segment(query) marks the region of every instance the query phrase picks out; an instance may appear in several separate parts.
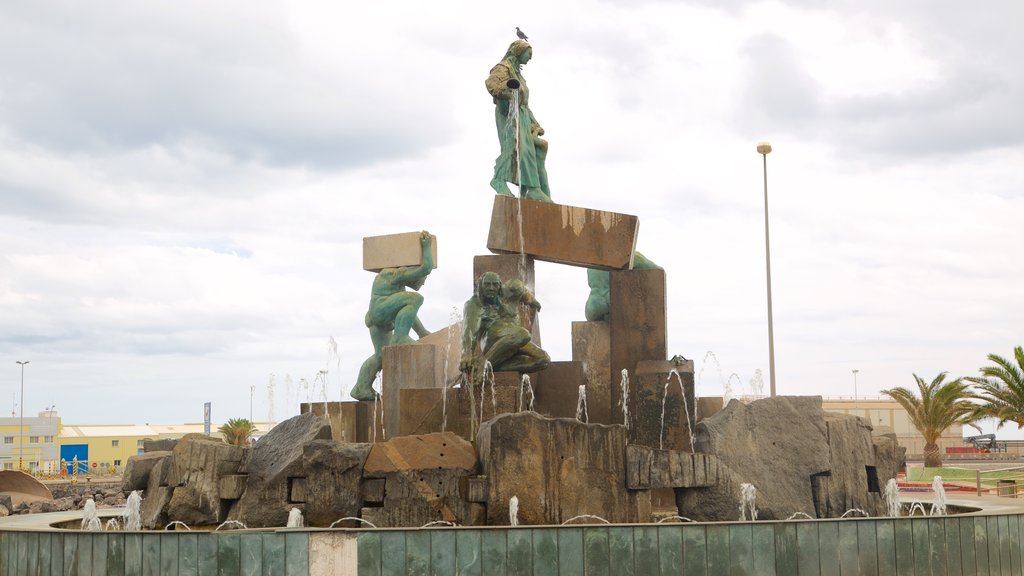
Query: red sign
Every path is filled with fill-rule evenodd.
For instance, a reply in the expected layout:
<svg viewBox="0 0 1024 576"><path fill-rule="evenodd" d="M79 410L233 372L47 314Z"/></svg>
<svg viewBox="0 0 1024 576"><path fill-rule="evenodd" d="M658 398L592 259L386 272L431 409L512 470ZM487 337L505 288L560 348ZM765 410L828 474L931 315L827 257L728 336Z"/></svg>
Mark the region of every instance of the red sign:
<svg viewBox="0 0 1024 576"><path fill-rule="evenodd" d="M97 467L97 463L94 462L92 465L93 468L96 468Z"/></svg>

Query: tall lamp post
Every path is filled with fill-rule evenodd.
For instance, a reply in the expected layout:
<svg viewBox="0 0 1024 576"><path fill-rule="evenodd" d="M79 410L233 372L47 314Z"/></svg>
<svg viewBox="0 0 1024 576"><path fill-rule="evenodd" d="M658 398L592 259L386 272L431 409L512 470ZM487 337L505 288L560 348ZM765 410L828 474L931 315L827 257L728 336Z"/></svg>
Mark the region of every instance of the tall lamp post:
<svg viewBox="0 0 1024 576"><path fill-rule="evenodd" d="M857 369L853 369L852 371L854 383L854 400L856 400L858 396L857 389L857 375L860 371Z"/></svg>
<svg viewBox="0 0 1024 576"><path fill-rule="evenodd" d="M762 155L763 165L764 198L765 210L765 230L767 297L769 354L770 397L776 396L776 382L774 348L771 275L770 256L769 223L767 178L767 155L773 150L769 142L760 142L757 146L757 152Z"/></svg>
<svg viewBox="0 0 1024 576"><path fill-rule="evenodd" d="M18 469L23 471L24 437L24 367L31 361L17 361L15 362L21 366L21 389L20 412L19 437L19 464Z"/></svg>

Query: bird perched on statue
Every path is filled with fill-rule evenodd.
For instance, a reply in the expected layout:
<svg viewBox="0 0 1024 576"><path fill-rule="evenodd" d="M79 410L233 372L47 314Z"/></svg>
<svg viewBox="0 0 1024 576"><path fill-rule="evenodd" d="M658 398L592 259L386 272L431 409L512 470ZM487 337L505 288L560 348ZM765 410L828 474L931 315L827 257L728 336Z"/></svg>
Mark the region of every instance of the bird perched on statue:
<svg viewBox="0 0 1024 576"><path fill-rule="evenodd" d="M519 27L516 27L516 33L517 37L523 40L528 41L528 37L525 33L521 31Z"/></svg>

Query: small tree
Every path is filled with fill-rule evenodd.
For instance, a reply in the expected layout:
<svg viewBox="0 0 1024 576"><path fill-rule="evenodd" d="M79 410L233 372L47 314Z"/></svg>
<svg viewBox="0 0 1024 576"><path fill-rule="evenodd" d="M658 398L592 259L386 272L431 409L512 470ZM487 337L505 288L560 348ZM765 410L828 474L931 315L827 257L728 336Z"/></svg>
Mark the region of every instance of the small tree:
<svg viewBox="0 0 1024 576"><path fill-rule="evenodd" d="M926 467L942 467L942 454L937 444L938 439L946 429L957 423L970 424L976 417L977 406L968 400L972 396L966 384L959 378L945 383L947 373L943 372L929 383L913 373L917 386L917 394L909 389L901 387L880 391L896 401L906 410L913 425L921 433L925 440L924 453Z"/></svg>
<svg viewBox="0 0 1024 576"><path fill-rule="evenodd" d="M230 419L218 428L218 432L223 435L225 441L229 444L240 446L247 446L251 445L251 438L253 433L257 432L256 427L248 419L240 418L235 419Z"/></svg>
<svg viewBox="0 0 1024 576"><path fill-rule="evenodd" d="M995 354L988 354L987 359L996 365L981 368L982 377L967 377L966 380L974 384L978 392L975 397L983 402L978 408L979 416L997 418L1000 426L1008 421L1017 424L1018 428L1024 428L1024 348L1017 346L1014 350L1014 359L1010 360Z"/></svg>

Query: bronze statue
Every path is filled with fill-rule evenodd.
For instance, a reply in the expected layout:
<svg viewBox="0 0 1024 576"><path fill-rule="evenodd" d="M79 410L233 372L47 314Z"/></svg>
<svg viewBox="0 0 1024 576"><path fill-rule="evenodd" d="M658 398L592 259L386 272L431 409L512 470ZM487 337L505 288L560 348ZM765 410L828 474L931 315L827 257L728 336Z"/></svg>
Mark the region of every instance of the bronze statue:
<svg viewBox="0 0 1024 576"><path fill-rule="evenodd" d="M419 236L422 253L420 265L383 269L376 276L372 284L370 305L365 319L375 351L362 365L355 386L350 395L357 400L375 400L376 393L372 388L372 384L382 366L381 351L384 346L408 344L415 342L409 335L411 329L421 338L429 334L417 317L417 313L423 302L422 294L405 291L406 286L418 292L434 267L433 256L433 237L425 231Z"/></svg>
<svg viewBox="0 0 1024 576"><path fill-rule="evenodd" d="M545 164L548 142L541 138L544 132L529 107L529 90L520 69L532 58L532 48L526 40L520 39L511 44L502 60L491 69L485 85L495 104L495 119L500 145L500 154L496 161L491 186L498 194L512 196L507 182L519 185L521 197L533 200L551 202L551 196Z"/></svg>
<svg viewBox="0 0 1024 576"><path fill-rule="evenodd" d="M518 309L520 302L538 311L542 306L520 280L516 279L504 284L495 272L486 272L478 280L475 295L467 301L464 308L463 353L459 369L471 375L471 381L476 382L476 376L482 374L485 361L490 363L494 371L516 371L522 373L530 373L542 370L550 364L550 358L547 353L531 341L531 335L520 323Z"/></svg>

